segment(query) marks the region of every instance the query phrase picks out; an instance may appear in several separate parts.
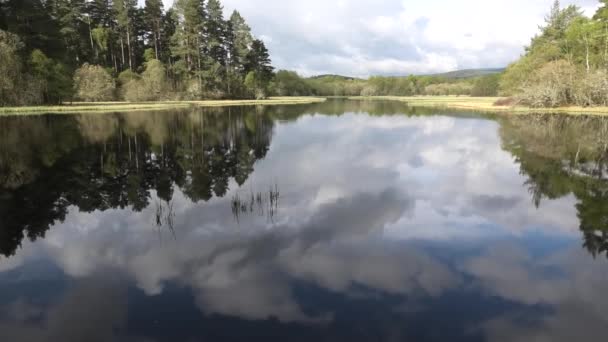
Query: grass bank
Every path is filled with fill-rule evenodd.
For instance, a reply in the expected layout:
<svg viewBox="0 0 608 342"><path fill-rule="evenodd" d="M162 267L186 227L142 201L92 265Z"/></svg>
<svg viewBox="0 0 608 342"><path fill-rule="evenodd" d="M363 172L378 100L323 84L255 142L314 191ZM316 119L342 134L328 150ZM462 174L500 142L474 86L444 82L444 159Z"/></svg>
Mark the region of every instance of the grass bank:
<svg viewBox="0 0 608 342"><path fill-rule="evenodd" d="M478 97L456 96L424 96L410 97L388 96L377 96L373 97L350 97L350 99L359 100L392 100L405 102L412 107L437 107L485 112L519 114L548 113L558 113L576 115L595 115L608 116L608 107L583 107L573 106L553 108L533 108L522 106L495 106L494 103L501 98L497 97Z"/></svg>
<svg viewBox="0 0 608 342"><path fill-rule="evenodd" d="M162 110L175 108L194 107L211 107L234 106L275 105L305 104L323 102L326 98L310 97L273 97L265 100L213 100L191 101L173 101L132 103L128 102L99 102L91 103L75 102L70 104L66 104L53 106L35 106L13 107L0 107L0 115L23 115L34 114L57 113L72 113L95 112L101 113L106 112L118 112L144 110Z"/></svg>

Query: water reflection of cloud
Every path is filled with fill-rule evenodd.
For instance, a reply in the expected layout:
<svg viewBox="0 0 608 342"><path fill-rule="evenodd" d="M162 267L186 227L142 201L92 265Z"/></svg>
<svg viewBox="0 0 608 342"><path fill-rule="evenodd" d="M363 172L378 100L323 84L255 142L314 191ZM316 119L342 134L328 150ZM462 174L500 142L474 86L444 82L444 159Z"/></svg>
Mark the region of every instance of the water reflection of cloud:
<svg viewBox="0 0 608 342"><path fill-rule="evenodd" d="M41 249L68 275L80 278L91 276L98 269L116 269L129 276L148 295L162 295L168 282L177 283L192 289L201 312L236 316L248 319L263 319L273 315L282 321L315 322L327 320L331 312L314 315L304 313L289 283L294 280L309 282L330 291L348 293L354 284L390 294L438 296L463 281L453 271L421 250L386 248L387 240L412 239L444 240L458 238L477 241L493 236L516 235L531 229L543 230L549 234L579 233L573 196L547 202L539 209L534 208L517 165L509 154L501 150L496 123L492 121L441 117L376 117L348 115L344 118L315 116L302 118L295 124L279 124L267 158L256 163L255 171L243 186L242 191L263 190L276 181L281 190L279 215L274 223L255 215L239 223L234 220L230 211L230 197L238 191L234 180L227 195L204 203L192 203L178 188L174 195L176 242L156 230L153 223L154 204L138 213L127 210L81 213L72 207L66 220L51 229L45 239L37 242L36 248ZM468 261L463 270L479 279L484 289L508 299L527 304L555 302L569 287L558 279L552 284L524 267L531 259L510 259L500 255L488 255L487 259ZM27 244L13 260L16 265L0 262L0 271L14 268L33 253ZM532 290L518 287L522 283L530 284ZM158 201L154 194L150 203Z"/></svg>
<svg viewBox="0 0 608 342"><path fill-rule="evenodd" d="M580 249L567 249L542 257L532 256L523 248L512 244L489 247L487 252L465 262L463 270L474 278L477 285L489 296L497 296L506 300L531 306L548 308L547 313L540 315L531 315L525 310L513 312L491 319L481 324L480 328L490 341L569 341L581 339L587 341L604 340L608 323L608 300L605 295L605 286L608 282L608 267L605 260L590 260L588 255Z"/></svg>
<svg viewBox="0 0 608 342"><path fill-rule="evenodd" d="M414 201L395 190L386 190L375 194L363 193L322 205L304 225L276 227L268 232L263 226L236 227L220 232L212 230L203 234L200 229L220 218L213 203L208 210L181 211L186 215L198 215L200 225L185 225L179 220L176 227L178 241L167 240L163 245L156 238L156 232L149 221L145 219L146 211L136 214L126 210L114 210L94 213L94 225L82 230L80 214L74 214L63 224L50 231L48 238L38 243L67 274L77 277L86 277L100 269L114 269L131 276L139 287L149 295L161 295L167 282L182 284L192 289L201 310L207 313L218 313L250 319L262 319L272 316L284 321L324 321L331 314L312 316L305 314L292 293L290 281L300 279L335 291L346 292L355 284L365 286L378 291L401 294L415 290L432 295L438 295L455 280L451 272L420 252L385 252L381 243L372 246L363 242L370 238L381 241L384 226L395 222L407 212L413 210ZM233 222L227 210L223 215L222 222ZM343 245L340 252L334 252L335 245ZM207 217L213 210L218 216ZM383 262L384 266L378 267L377 262Z"/></svg>
<svg viewBox="0 0 608 342"><path fill-rule="evenodd" d="M4 312L0 312L4 319L0 320L0 341L63 341L67 342L88 341L113 341L118 340L118 332L127 325L127 298L126 287L117 279L105 276L101 277L93 276L87 279L76 282L57 303L51 303L49 307L41 307L25 298L16 299L4 308ZM128 340L140 341L133 337Z"/></svg>

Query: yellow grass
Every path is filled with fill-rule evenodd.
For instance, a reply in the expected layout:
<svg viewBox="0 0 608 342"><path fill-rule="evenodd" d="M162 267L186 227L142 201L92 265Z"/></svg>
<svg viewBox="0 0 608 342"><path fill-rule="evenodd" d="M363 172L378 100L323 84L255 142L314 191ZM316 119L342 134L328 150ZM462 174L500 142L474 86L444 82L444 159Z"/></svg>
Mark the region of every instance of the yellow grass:
<svg viewBox="0 0 608 342"><path fill-rule="evenodd" d="M415 107L437 107L466 110L501 113L516 114L549 113L559 113L575 115L608 115L608 107L581 107L573 106L554 108L533 108L522 106L495 106L494 103L501 98L497 97L479 97L457 96L422 96L410 97L388 96L376 96L374 97L352 97L349 99L366 100L393 100L405 102L409 105Z"/></svg>
<svg viewBox="0 0 608 342"><path fill-rule="evenodd" d="M5 107L0 107L0 115L24 114L59 113L107 112L118 112L144 110L158 110L189 107L210 107L233 106L270 105L279 105L302 104L316 103L325 101L325 98L309 97L274 97L264 100L213 100L191 101L179 101L145 102L134 103L126 102L99 102L91 103L77 102L54 106Z"/></svg>

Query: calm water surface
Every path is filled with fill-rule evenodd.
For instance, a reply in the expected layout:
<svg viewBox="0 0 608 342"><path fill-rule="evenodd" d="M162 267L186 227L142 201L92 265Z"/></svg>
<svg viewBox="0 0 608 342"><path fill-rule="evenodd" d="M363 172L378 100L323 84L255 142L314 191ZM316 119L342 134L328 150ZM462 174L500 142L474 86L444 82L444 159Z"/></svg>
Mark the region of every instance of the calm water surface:
<svg viewBox="0 0 608 342"><path fill-rule="evenodd" d="M324 104L260 108L193 109L172 111L0 118L0 341L573 341L605 341L608 330L608 171L608 120L551 116L512 118L411 109L394 102L331 101Z"/></svg>

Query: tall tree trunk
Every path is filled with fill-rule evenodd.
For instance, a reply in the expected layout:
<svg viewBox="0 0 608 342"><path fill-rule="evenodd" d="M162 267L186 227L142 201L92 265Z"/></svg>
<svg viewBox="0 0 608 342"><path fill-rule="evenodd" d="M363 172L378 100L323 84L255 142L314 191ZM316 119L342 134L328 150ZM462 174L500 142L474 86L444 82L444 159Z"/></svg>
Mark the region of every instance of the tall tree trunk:
<svg viewBox="0 0 608 342"><path fill-rule="evenodd" d="M124 43L122 35L121 36L120 40L121 48L121 52L122 56L121 61L121 70L124 69L125 59Z"/></svg>
<svg viewBox="0 0 608 342"><path fill-rule="evenodd" d="M155 26L154 38L155 56L157 60L160 60L159 55L159 44L160 36L159 29L159 25L158 21L156 21Z"/></svg>
<svg viewBox="0 0 608 342"><path fill-rule="evenodd" d="M201 69L202 69L201 65L201 61L200 44L198 34L197 36L196 43L197 55L198 73L197 71L198 76L199 86L199 92L203 93L202 92L202 82Z"/></svg>
<svg viewBox="0 0 608 342"><path fill-rule="evenodd" d="M89 35L91 47L95 55L96 62L98 62L98 58L99 58L97 49L95 48L92 33L91 24L91 20L89 16L87 16L88 19Z"/></svg>
<svg viewBox="0 0 608 342"><path fill-rule="evenodd" d="M586 70L588 74L590 71L590 56L589 41L588 36L585 36L584 41L585 39L586 55Z"/></svg>
<svg viewBox="0 0 608 342"><path fill-rule="evenodd" d="M133 70L132 63L132 56L131 43L130 30L128 26L127 28L127 41L128 51L129 65L129 69L132 70Z"/></svg>

